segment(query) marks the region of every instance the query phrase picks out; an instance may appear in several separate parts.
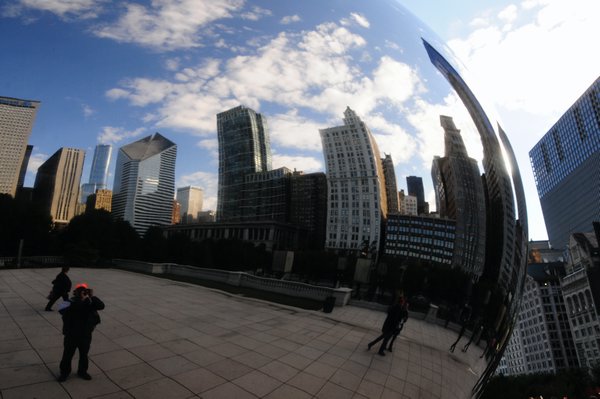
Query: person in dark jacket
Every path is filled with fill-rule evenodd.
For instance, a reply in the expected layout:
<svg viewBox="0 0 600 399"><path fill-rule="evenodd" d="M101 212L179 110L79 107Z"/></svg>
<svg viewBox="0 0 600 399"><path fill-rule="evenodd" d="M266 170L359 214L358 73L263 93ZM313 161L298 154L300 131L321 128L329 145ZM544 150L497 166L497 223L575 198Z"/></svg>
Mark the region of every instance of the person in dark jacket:
<svg viewBox="0 0 600 399"><path fill-rule="evenodd" d="M72 284L70 278L66 275L69 271L69 267L63 267L61 271L52 282L53 287L48 296L49 301L45 307L45 311L52 311L51 308L58 298L62 297L64 301L68 301L68 295L71 289Z"/></svg>
<svg viewBox="0 0 600 399"><path fill-rule="evenodd" d="M403 318L403 306L402 308L403 297L399 296L396 301L392 304L388 310L386 318L382 327L382 333L379 337L372 341L368 345L368 350L379 341L383 340L383 341L378 352L378 355L385 356L384 350L387 346L388 342L392 337L397 329L399 329L400 323Z"/></svg>
<svg viewBox="0 0 600 399"><path fill-rule="evenodd" d="M57 380L61 382L65 381L71 372L71 362L76 350L79 350L79 361L77 374L84 380L91 380L91 376L87 373L88 367L88 354L91 343L93 330L100 321L98 310L104 309L105 305L101 300L93 295L93 290L89 289L86 283L76 285L73 296L63 309L60 310L63 320L64 349L62 359L60 363L60 375Z"/></svg>
<svg viewBox="0 0 600 399"><path fill-rule="evenodd" d="M402 308L401 315L401 321L399 325L394 331L391 340L389 341L389 345L387 349L390 352L394 351L393 350L393 344L403 328L404 325L408 318L408 303L403 296L402 298L401 296L400 303Z"/></svg>

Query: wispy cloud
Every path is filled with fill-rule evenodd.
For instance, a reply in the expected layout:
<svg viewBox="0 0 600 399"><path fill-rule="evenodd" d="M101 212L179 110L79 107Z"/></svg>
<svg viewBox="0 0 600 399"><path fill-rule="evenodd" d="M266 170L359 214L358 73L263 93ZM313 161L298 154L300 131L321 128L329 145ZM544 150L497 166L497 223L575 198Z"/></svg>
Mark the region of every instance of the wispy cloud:
<svg viewBox="0 0 600 399"><path fill-rule="evenodd" d="M93 108L86 104L82 104L82 110L85 118L87 118L91 116L97 112L93 109Z"/></svg>
<svg viewBox="0 0 600 399"><path fill-rule="evenodd" d="M122 127L104 126L102 130L98 136L98 142L101 144L116 144L126 139L134 138L139 136L145 132L145 128L140 128L133 130L127 130Z"/></svg>
<svg viewBox="0 0 600 399"><path fill-rule="evenodd" d="M96 27L92 30L97 36L127 43L132 43L157 50L164 51L197 47L201 45L201 30L210 23L220 19L232 17L233 12L240 9L243 4L243 0L153 0L149 6L133 3L127 3L125 13L115 22Z"/></svg>
<svg viewBox="0 0 600 399"><path fill-rule="evenodd" d="M28 12L33 11L39 11L50 12L64 19L73 18L86 19L95 18L102 12L102 5L107 1L103 0L21 0L8 3L2 7L2 15L6 17L17 17L22 16Z"/></svg>
<svg viewBox="0 0 600 399"><path fill-rule="evenodd" d="M245 12L241 14L242 19L256 21L264 17L273 15L272 14L270 10L262 8L258 6L253 6L250 11Z"/></svg>
<svg viewBox="0 0 600 399"><path fill-rule="evenodd" d="M291 15L285 16L280 20L280 24L286 25L302 21L300 16L295 14L296 15Z"/></svg>

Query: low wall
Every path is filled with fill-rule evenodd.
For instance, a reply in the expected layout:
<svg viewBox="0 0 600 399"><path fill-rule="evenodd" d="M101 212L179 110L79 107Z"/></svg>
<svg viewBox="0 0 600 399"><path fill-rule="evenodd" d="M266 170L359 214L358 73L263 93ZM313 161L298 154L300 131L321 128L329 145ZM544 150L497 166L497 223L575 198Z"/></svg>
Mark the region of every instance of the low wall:
<svg viewBox="0 0 600 399"><path fill-rule="evenodd" d="M219 282L234 286L244 287L296 297L322 301L329 297L335 297L335 306L345 306L349 302L352 290L348 288L332 288L312 285L296 282L255 276L244 272L233 272L215 269L209 269L169 263L155 263L127 260L113 260L113 266L132 271L159 275L166 274Z"/></svg>

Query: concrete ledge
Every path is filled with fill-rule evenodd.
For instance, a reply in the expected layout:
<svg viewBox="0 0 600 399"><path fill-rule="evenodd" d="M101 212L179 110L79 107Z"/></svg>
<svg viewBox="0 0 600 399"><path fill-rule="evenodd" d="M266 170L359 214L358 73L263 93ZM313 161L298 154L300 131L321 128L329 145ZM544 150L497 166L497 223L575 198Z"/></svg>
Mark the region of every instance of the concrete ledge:
<svg viewBox="0 0 600 399"><path fill-rule="evenodd" d="M244 272L233 272L215 269L211 269L168 263L155 263L118 259L113 261L113 266L127 270L157 275L168 274L219 282L238 287L244 287L291 296L319 301L323 301L328 297L335 297L335 306L344 306L348 304L353 290L349 288L333 288L318 286L297 282L255 276Z"/></svg>

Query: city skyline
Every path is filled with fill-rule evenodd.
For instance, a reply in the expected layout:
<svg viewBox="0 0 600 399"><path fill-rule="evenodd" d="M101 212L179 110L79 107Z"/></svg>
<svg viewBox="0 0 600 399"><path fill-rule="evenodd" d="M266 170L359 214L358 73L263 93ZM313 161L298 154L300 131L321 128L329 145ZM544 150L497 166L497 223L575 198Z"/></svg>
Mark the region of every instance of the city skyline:
<svg viewBox="0 0 600 399"><path fill-rule="evenodd" d="M83 176L88 176L92 149L97 142L109 142L118 146L156 130L163 132L179 145L181 159L177 166L176 186L198 185L206 192L205 209L216 209L216 157L214 113L199 111L203 116L188 114L192 108L185 104L204 104L201 97L208 101L216 98L201 93L188 93L186 85L198 84L198 73L219 70L217 63L200 64L195 44L177 42L175 36L162 36L164 40L158 44L142 38L125 26L122 11L92 0L87 8L58 8L49 2L44 12L22 1L2 9L2 29L6 32L0 46L17 61L11 66L3 66L1 71L7 78L0 87L3 95L41 100L42 104L30 140L34 148L25 185L32 186L35 168L60 146L74 146L89 149ZM592 34L599 28L589 22L597 5L583 2L575 4L495 1L487 4L485 9L459 1L450 9L440 2L439 7L425 7L412 0L407 0L404 4L426 23L434 28L479 79L478 81L495 100L509 137L513 142L527 190L533 239L546 238L527 153L562 113L596 77L590 71L598 71L598 55L583 51L575 53L579 41L556 40L556 34L571 39L583 31ZM325 170L318 138L318 129L327 127L338 111L327 109L322 116L294 113L294 107L272 109L263 98L248 97L249 102L217 97L220 112L242 102L251 107L258 100L259 109L272 123L274 168L284 166L309 172ZM333 32L317 30L318 22L350 23L353 38L359 41L377 22L349 13L347 22L316 18L314 9L308 8L299 21L287 10L267 2L263 9L227 10L239 22L230 24L233 30L276 19L281 32L296 22L308 31L331 36ZM406 149L419 156L412 163L397 154L402 138L390 143L386 130L396 126L374 112L362 112L363 104L337 103L337 109L355 106L375 134L380 146L391 149L400 190L407 175L428 176L420 156L430 164L432 157L425 144ZM569 75L564 76L564 64L546 63L548 43L552 43L554 50L568 55L575 54L586 62L570 63ZM519 50L533 41L540 52L526 60L527 67L518 73L511 60L521 56ZM562 71L560 82L553 82L553 90L564 95L547 96L541 88L546 76L557 75L557 70ZM49 39L53 42L43 50L37 47L26 53L17 50L33 35L41 46ZM165 104L156 107L146 92L138 90L144 85L152 87L157 95L167 94ZM69 59L69 54L86 54L77 61L86 74L71 68L59 59ZM159 16L162 10L143 6L148 16ZM433 189L429 186L424 194L431 205L434 201ZM264 39L256 44L268 48L275 43ZM93 46L96 56L84 51L85 46ZM235 45L225 36L227 49L232 50ZM104 67L107 57L113 60L110 70ZM485 62L486 57L495 63L493 70ZM113 161L109 184L115 179ZM95 76L93 88L89 84L89 76ZM438 128L435 136L441 138L444 132ZM111 25L116 28L111 36L107 28ZM152 120L152 114L162 117L160 121ZM490 51L497 51L497 56L490 57ZM198 32L201 25L192 25ZM165 27L155 25L158 31Z"/></svg>

